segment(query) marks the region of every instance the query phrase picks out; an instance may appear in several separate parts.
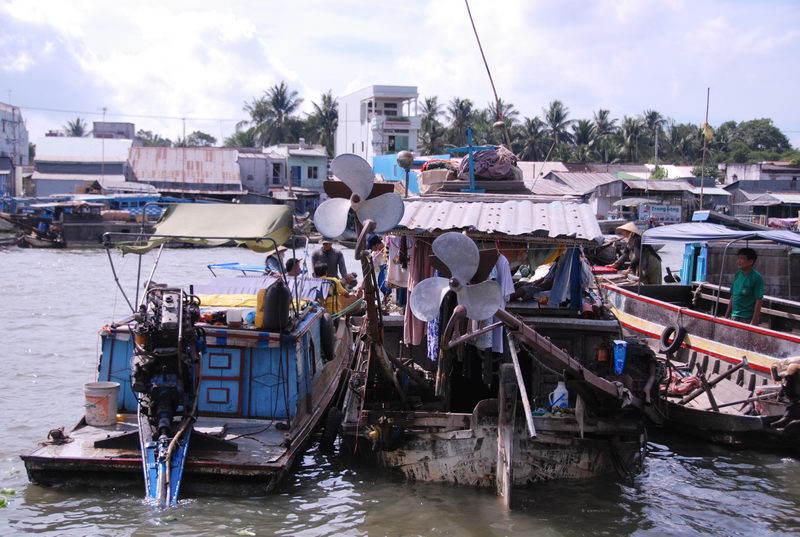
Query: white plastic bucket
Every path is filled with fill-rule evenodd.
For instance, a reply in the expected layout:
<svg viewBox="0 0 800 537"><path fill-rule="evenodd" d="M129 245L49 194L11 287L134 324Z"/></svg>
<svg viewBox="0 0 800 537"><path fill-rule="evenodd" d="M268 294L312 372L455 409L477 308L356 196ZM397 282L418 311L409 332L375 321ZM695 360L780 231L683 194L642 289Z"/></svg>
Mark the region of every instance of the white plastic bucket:
<svg viewBox="0 0 800 537"><path fill-rule="evenodd" d="M116 424L117 404L120 384L116 382L93 382L84 384L85 401L85 420L88 425L97 426L108 426Z"/></svg>

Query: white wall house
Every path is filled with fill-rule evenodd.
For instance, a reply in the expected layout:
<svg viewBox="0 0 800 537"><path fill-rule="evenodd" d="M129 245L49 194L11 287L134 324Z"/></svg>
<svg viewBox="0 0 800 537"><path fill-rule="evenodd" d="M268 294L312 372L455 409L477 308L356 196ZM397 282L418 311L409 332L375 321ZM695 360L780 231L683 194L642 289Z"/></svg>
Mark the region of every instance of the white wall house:
<svg viewBox="0 0 800 537"><path fill-rule="evenodd" d="M398 86L374 85L338 98L338 125L336 134L335 149L336 155L351 153L361 156L372 164L372 156L396 153L403 150L416 151L418 134L420 127L420 118L417 114L417 102L419 95L415 86Z"/></svg>

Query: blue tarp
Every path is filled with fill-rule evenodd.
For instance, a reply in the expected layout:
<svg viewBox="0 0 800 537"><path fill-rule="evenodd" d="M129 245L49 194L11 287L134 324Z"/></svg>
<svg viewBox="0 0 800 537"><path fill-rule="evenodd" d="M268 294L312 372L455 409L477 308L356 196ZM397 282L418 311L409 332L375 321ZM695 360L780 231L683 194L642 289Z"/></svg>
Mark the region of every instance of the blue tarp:
<svg viewBox="0 0 800 537"><path fill-rule="evenodd" d="M784 230L757 230L749 231L733 230L721 225L708 223L682 223L652 228L644 232L642 240L643 244L658 244L668 242L681 242L685 243L698 242L748 240L761 239L800 248L800 233Z"/></svg>

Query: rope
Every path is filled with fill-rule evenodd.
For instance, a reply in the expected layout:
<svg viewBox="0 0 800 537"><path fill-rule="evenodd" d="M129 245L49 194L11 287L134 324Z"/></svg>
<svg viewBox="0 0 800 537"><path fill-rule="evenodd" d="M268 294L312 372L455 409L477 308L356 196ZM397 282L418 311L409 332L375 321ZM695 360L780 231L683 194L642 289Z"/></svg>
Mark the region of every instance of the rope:
<svg viewBox="0 0 800 537"><path fill-rule="evenodd" d="M348 314L353 311L359 307L363 304L364 300L363 298L359 298L348 306L338 312L331 315L331 319L335 320Z"/></svg>

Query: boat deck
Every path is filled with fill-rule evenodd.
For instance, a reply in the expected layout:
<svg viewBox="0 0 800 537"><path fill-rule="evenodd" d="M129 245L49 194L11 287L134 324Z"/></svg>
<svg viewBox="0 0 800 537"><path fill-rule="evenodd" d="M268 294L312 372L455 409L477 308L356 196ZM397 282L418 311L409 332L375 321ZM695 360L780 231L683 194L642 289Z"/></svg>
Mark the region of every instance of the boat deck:
<svg viewBox="0 0 800 537"><path fill-rule="evenodd" d="M215 417L201 417L195 424L185 468L185 487L196 492L220 493L221 488L232 488L242 494L268 493L280 479L290 463L292 453L298 451L286 443L286 431L279 430L276 425L286 421ZM138 429L135 415L125 415L125 420L108 427L87 426L83 420L74 429L67 432L72 441L64 444L42 444L31 453L22 456L31 481L45 485L89 486L111 487L143 485L142 464L138 441ZM219 476L225 476L225 482L219 481Z"/></svg>

